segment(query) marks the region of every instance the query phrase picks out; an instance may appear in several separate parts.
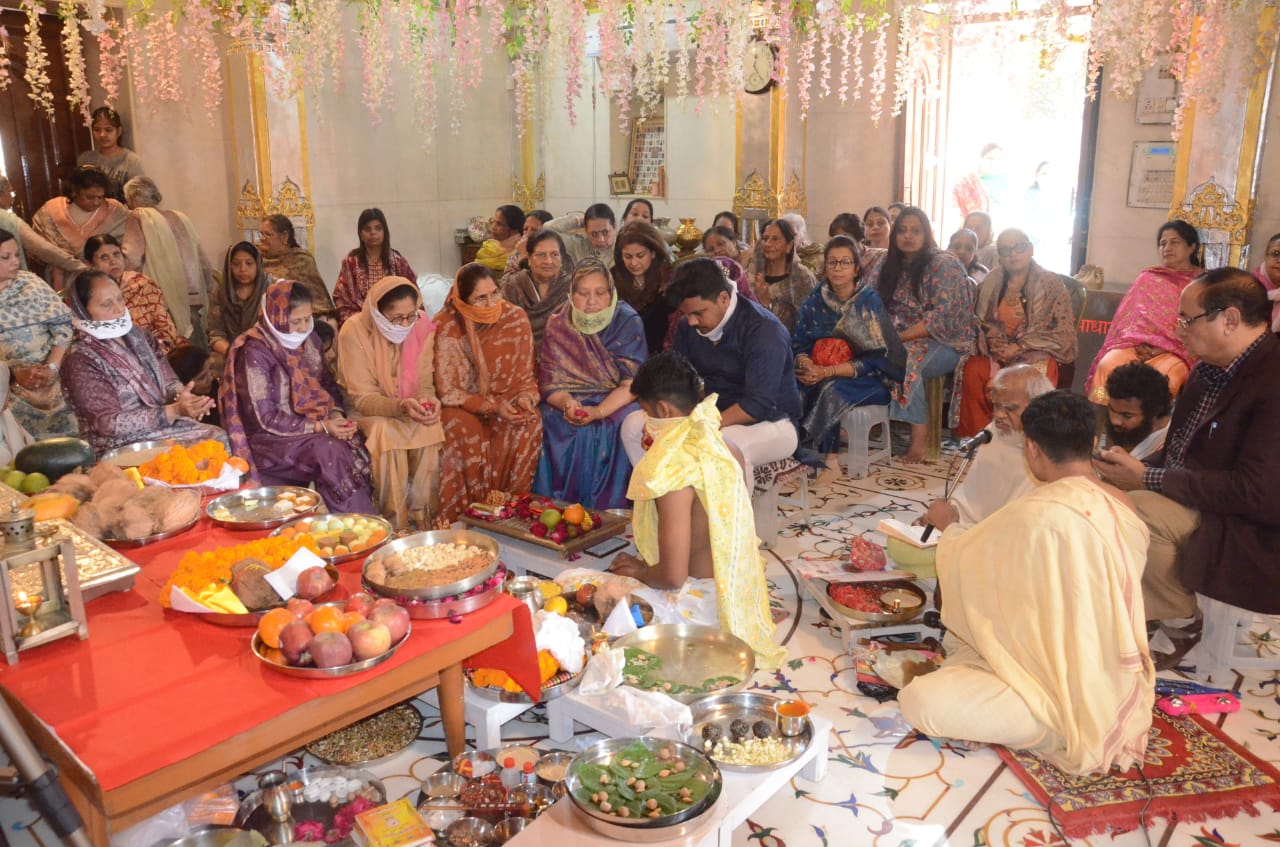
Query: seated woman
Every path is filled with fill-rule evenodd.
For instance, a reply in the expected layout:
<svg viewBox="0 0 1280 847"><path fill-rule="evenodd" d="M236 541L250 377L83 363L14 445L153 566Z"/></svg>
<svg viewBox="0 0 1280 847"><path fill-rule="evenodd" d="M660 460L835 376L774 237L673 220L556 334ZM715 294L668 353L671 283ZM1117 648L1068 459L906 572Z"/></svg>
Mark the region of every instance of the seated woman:
<svg viewBox="0 0 1280 847"><path fill-rule="evenodd" d="M259 228L258 248L262 256L264 268L268 275L274 278L298 281L306 285L312 294L315 318L332 322L336 325L337 311L327 286L320 274L314 258L297 240L293 223L287 215L273 214L262 219Z"/></svg>
<svg viewBox="0 0 1280 847"><path fill-rule="evenodd" d="M357 226L359 246L351 250L342 262L334 291L334 299L340 323L359 313L373 284L385 276L395 276L415 280L417 276L405 258L391 246L391 237L386 217L379 208L368 208L360 213Z"/></svg>
<svg viewBox="0 0 1280 847"><path fill-rule="evenodd" d="M814 274L796 257L797 235L792 225L786 220L779 218L766 223L746 267L746 271L757 300L777 317L790 332L794 328L800 305L816 285Z"/></svg>
<svg viewBox="0 0 1280 847"><path fill-rule="evenodd" d="M235 340L257 323L262 299L271 280L265 272L260 252L250 242L243 241L234 245L227 251L221 283L212 291L207 322L207 333L212 351L223 361Z"/></svg>
<svg viewBox="0 0 1280 847"><path fill-rule="evenodd" d="M880 251L887 250L889 243L889 236L891 225L889 214L885 209L879 206L872 206L865 211L862 219L865 235L865 246Z"/></svg>
<svg viewBox="0 0 1280 847"><path fill-rule="evenodd" d="M10 465L18 452L33 442L32 437L15 418L9 407L11 399L10 384L10 371L9 366L0 361L0 465Z"/></svg>
<svg viewBox="0 0 1280 847"><path fill-rule="evenodd" d="M125 270L125 260L120 243L111 235L91 236L85 243L85 260L95 269L106 273L120 288L125 304L135 325L148 331L158 344L163 354L188 342L179 333L168 310L163 293L156 283L141 273Z"/></svg>
<svg viewBox="0 0 1280 847"><path fill-rule="evenodd" d="M1051 383L1057 384L1059 366L1075 362L1078 346L1076 326L1069 293L1058 275L1044 270L1033 260L1034 248L1027 234L1018 229L1007 229L997 238L999 265L984 280L978 291L976 308L978 328L976 353L963 358L957 369L958 378L953 395L961 399L951 404L951 428L956 436L968 438L991 424L993 409L988 387L996 371L1015 364L1030 364L1045 374Z"/></svg>
<svg viewBox="0 0 1280 847"><path fill-rule="evenodd" d="M522 236L525 219L524 212L517 206L508 204L498 207L489 222L489 230L490 238L485 240L477 252L475 260L484 265L496 274L504 273L509 258Z"/></svg>
<svg viewBox="0 0 1280 847"><path fill-rule="evenodd" d="M76 432L76 421L68 405L59 380L59 369L64 355L73 338L71 313L49 285L30 272L19 270L18 241L9 231L0 230L0 360L7 364L10 372L11 410L17 421L36 439L68 435Z"/></svg>
<svg viewBox="0 0 1280 847"><path fill-rule="evenodd" d="M629 201L625 207L622 217L623 224L638 220L653 225L654 221L654 209L652 204L648 199L637 197Z"/></svg>
<svg viewBox="0 0 1280 847"><path fill-rule="evenodd" d="M515 248L508 257L503 276L528 268L528 240L547 223L553 220L552 215L545 210L536 209L526 213L522 230L522 236L517 242Z"/></svg>
<svg viewBox="0 0 1280 847"><path fill-rule="evenodd" d="M304 284L280 280L268 286L256 325L237 338L231 349L219 393L220 411L234 454L249 462L252 475L265 485L314 485L331 512L375 513L370 484L370 460L355 422L345 418L340 390L323 361L320 343L314 332L310 292Z"/></svg>
<svg viewBox="0 0 1280 847"><path fill-rule="evenodd" d="M52 197L31 216L33 229L60 250L76 256L82 255L86 239L92 235L110 234L118 238L123 237L128 211L124 205L108 196L112 189L111 180L105 172L91 165L80 165L73 170L69 179L69 196ZM68 279L60 268L50 268L50 284L58 291L62 291Z"/></svg>
<svg viewBox="0 0 1280 847"><path fill-rule="evenodd" d="M827 454L838 452L840 420L847 410L861 405L887 405L891 399L889 385L902 379L905 351L875 287L859 284L862 270L858 245L850 236L836 235L826 244L824 259L827 278L802 303L791 342L796 358L797 378L804 387L803 446Z"/></svg>
<svg viewBox="0 0 1280 847"><path fill-rule="evenodd" d="M704 231L702 242L702 253L711 257L724 257L740 264L742 251L734 232L725 226L716 226Z"/></svg>
<svg viewBox="0 0 1280 847"><path fill-rule="evenodd" d="M503 297L510 303L524 310L528 317L536 346L540 346L549 316L566 302L569 294L569 285L572 263L567 254L560 234L550 229L540 229L528 238L528 270L519 270L504 277L501 285Z"/></svg>
<svg viewBox="0 0 1280 847"><path fill-rule="evenodd" d="M650 354L661 350L673 309L663 296L671 277L671 264L664 241L655 227L641 220L624 225L618 232L614 244L613 279L620 299L634 309L643 322L647 348Z"/></svg>
<svg viewBox="0 0 1280 847"><path fill-rule="evenodd" d="M339 332L339 370L358 424L372 458L372 477L381 513L398 529L432 529L438 500L440 452L444 437L439 404L434 389L434 325L422 309L422 297L415 283L400 277L383 277L371 289L362 312L347 321Z"/></svg>
<svg viewBox="0 0 1280 847"><path fill-rule="evenodd" d="M544 444L532 490L542 494L599 509L627 508L626 490L632 465L618 439L623 419L637 408L630 393L631 378L647 357L642 320L628 304L619 302L611 274L601 263L588 259L574 271L569 302L552 314L542 344L538 371Z"/></svg>
<svg viewBox="0 0 1280 847"><path fill-rule="evenodd" d="M1204 269L1197 229L1184 221L1176 220L1164 223L1157 232L1157 243L1163 264L1147 268L1138 275L1117 308L1104 342L1092 366L1085 385L1086 394L1093 403L1106 406L1108 400L1105 388L1107 377L1118 366L1136 361L1145 362L1166 376L1175 399L1187 377L1193 359L1177 335L1178 308L1181 291Z"/></svg>
<svg viewBox="0 0 1280 847"><path fill-rule="evenodd" d="M224 431L199 422L215 403L212 398L194 394L190 384L181 384L151 334L133 323L122 292L110 275L97 269L80 273L74 284L70 305L76 328L75 342L63 361L60 378L79 423L80 434L99 454L131 443L170 439L193 442L215 439L227 444Z"/></svg>
<svg viewBox="0 0 1280 847"><path fill-rule="evenodd" d="M1263 263L1255 270L1255 276L1268 292L1268 297L1273 303L1272 331L1280 333L1280 232L1270 237L1266 245Z"/></svg>
<svg viewBox="0 0 1280 847"><path fill-rule="evenodd" d="M956 257L964 267L968 275L976 284L980 284L992 270L978 260L976 256L978 248L978 236L974 231L962 228L951 235L948 246L947 251Z"/></svg>
<svg viewBox="0 0 1280 847"><path fill-rule="evenodd" d="M902 385L890 410L890 419L911 423L911 439L907 453L900 458L905 464L923 463L928 433L926 414L925 381L951 373L965 354L971 352L974 342L973 288L957 258L938 249L926 214L916 207L906 207L891 228L889 248L885 254L868 263L867 285L876 287L908 354Z"/></svg>
<svg viewBox="0 0 1280 847"><path fill-rule="evenodd" d="M435 386L442 405L442 417L446 439L441 468L440 518L448 523L457 519L471 501L484 501L491 489L520 494L531 490L542 442L542 424L537 410L538 390L534 370L536 353L527 315L520 309L504 301L489 268L475 262L460 268L443 310L438 315L435 355Z"/></svg>

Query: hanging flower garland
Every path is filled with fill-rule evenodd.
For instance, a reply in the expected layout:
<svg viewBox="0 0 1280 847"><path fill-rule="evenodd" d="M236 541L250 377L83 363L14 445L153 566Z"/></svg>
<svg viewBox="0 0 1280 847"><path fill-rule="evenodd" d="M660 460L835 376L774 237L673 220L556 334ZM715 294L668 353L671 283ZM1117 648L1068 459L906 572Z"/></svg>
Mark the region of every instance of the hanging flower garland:
<svg viewBox="0 0 1280 847"><path fill-rule="evenodd" d="M105 27L97 36L99 52L99 82L104 92L106 105L113 106L118 99L120 82L123 78L126 61L124 38L120 22L115 19L104 22Z"/></svg>
<svg viewBox="0 0 1280 847"><path fill-rule="evenodd" d="M80 111L86 126L90 123L91 106L89 82L88 82L76 0L62 0L59 11L63 23L62 30L62 43L68 78L68 92L66 98L73 111Z"/></svg>
<svg viewBox="0 0 1280 847"><path fill-rule="evenodd" d="M359 10L359 42L363 66L362 98L374 126L380 124L382 106L387 101L390 88L389 53L387 49L387 35L382 18L382 0L366 0Z"/></svg>
<svg viewBox="0 0 1280 847"><path fill-rule="evenodd" d="M25 36L26 58L26 67L24 78L29 88L28 96L35 104L37 109L51 119L54 115L54 97L47 71L49 63L39 31L39 16L44 13L43 7L35 0L24 0L23 6L27 16L27 31Z"/></svg>

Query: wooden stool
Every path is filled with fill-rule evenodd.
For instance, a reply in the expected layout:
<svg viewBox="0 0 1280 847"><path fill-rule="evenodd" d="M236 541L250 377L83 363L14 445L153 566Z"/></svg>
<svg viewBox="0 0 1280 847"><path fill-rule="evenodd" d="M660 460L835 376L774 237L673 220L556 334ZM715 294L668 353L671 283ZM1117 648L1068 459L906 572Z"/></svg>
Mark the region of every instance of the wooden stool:
<svg viewBox="0 0 1280 847"><path fill-rule="evenodd" d="M942 421L946 376L940 376L926 380L924 388L926 393L927 411L928 438L926 450L926 460L935 461L941 457L942 429Z"/></svg>

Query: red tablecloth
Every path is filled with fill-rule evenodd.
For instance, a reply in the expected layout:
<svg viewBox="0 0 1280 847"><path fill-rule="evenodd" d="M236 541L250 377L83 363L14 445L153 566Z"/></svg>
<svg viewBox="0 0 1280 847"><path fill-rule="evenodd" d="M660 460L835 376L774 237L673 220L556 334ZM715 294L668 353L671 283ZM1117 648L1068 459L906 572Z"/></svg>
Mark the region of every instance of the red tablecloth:
<svg viewBox="0 0 1280 847"><path fill-rule="evenodd" d="M459 622L414 620L410 636L390 659L370 671L338 679L310 680L286 676L263 665L249 650L253 629L220 627L159 606L158 593L184 552L241 543L267 533L229 532L203 519L192 531L158 545L124 552L142 567L133 591L108 594L87 604L90 637L84 641L69 637L21 654L20 664L0 670L0 683L47 724L95 775L106 791L225 741L306 701L360 685L366 679L449 642L511 611L516 628L512 638L469 659L468 665L501 668L532 691L539 691L537 661L528 609L505 594L486 607L462 617ZM340 585L351 591L359 588L359 563L343 564Z"/></svg>

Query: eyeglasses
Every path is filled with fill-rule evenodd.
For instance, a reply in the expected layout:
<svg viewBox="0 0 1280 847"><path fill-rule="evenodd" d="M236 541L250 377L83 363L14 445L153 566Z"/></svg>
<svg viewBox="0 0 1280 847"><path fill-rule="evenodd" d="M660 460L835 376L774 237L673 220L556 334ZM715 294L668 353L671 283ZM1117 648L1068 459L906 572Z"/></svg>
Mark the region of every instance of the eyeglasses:
<svg viewBox="0 0 1280 847"><path fill-rule="evenodd" d="M826 260L825 265L828 267L838 269L857 266L857 262L852 259L837 259L833 260Z"/></svg>
<svg viewBox="0 0 1280 847"><path fill-rule="evenodd" d="M473 295L470 301L471 305L478 306L489 306L499 302L502 298L502 294L500 290L495 291L480 295Z"/></svg>
<svg viewBox="0 0 1280 847"><path fill-rule="evenodd" d="M1179 317L1176 321L1178 328L1185 330L1189 328L1192 324L1201 319L1212 320L1213 317L1224 310L1221 308L1216 308L1192 317Z"/></svg>
<svg viewBox="0 0 1280 847"><path fill-rule="evenodd" d="M999 257L1008 257L1016 253L1020 254L1025 252L1032 246L1030 242L1024 240L1009 246L997 247L997 253Z"/></svg>
<svg viewBox="0 0 1280 847"><path fill-rule="evenodd" d="M412 326L416 322L417 318L416 314L412 315L409 315L393 317L387 317L387 320L394 325L402 327Z"/></svg>

